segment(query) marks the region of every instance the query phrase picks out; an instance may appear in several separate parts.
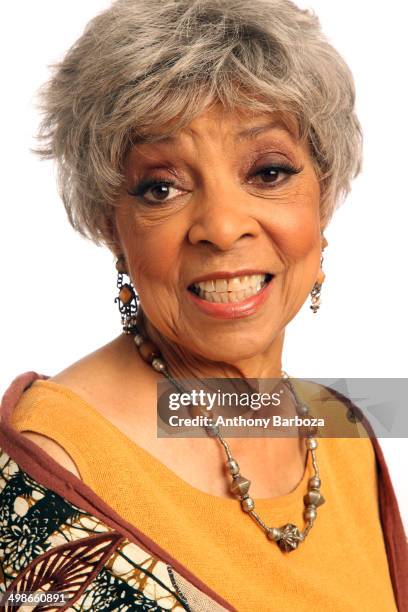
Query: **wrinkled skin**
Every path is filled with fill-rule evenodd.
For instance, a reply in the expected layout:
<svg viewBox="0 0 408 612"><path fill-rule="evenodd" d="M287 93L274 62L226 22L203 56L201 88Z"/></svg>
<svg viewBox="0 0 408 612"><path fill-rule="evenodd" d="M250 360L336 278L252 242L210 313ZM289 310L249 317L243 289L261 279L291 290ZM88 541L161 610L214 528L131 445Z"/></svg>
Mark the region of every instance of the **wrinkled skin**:
<svg viewBox="0 0 408 612"><path fill-rule="evenodd" d="M239 374L248 377L280 376L284 329L306 300L320 268L321 228L319 212L320 187L307 143L298 139L294 122L277 114L250 114L244 111L226 112L218 105L214 105L169 139L135 146L128 155L125 167L126 180L116 215L116 254L123 253L132 279L139 294L150 334L159 344L169 366L176 374L217 375ZM190 298L187 288L193 279L204 274L220 271L235 271L244 269L267 271L273 274L273 285L265 302L254 312L245 317L220 320L202 313ZM139 195L132 195L140 182L152 179L172 182L172 186L152 186ZM297 174L267 170L281 165L296 169Z"/></svg>

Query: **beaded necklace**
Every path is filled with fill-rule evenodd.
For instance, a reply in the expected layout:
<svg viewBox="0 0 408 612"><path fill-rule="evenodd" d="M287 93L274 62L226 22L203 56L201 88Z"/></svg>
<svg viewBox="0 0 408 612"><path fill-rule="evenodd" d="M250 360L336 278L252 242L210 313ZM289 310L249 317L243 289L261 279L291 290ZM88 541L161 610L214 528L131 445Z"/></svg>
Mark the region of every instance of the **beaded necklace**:
<svg viewBox="0 0 408 612"><path fill-rule="evenodd" d="M283 552L289 552L295 550L301 542L303 542L311 529L317 516L317 508L326 501L320 491L321 483L316 457L316 450L318 443L315 437L318 429L308 425L305 440L307 453L311 453L314 473L308 482L308 490L303 499L304 505L304 517L306 525L302 532L295 524L288 523L280 527L268 527L255 510L255 503L249 494L251 481L242 475L237 461L233 456L229 445L222 435L219 427L213 423L214 413L204 405L190 405L190 411L193 416L206 415L210 424L204 428L208 435L217 439L223 447L226 455L226 467L232 479L230 485L230 492L239 499L242 510L256 521L269 539L275 542ZM136 326L132 325L128 329L133 335L134 342L143 360L155 370L163 375L182 393L187 393L186 389L170 374L157 346L141 334ZM289 389L295 399L298 416L304 417L309 414L309 407L300 402L289 376L282 371L282 379Z"/></svg>

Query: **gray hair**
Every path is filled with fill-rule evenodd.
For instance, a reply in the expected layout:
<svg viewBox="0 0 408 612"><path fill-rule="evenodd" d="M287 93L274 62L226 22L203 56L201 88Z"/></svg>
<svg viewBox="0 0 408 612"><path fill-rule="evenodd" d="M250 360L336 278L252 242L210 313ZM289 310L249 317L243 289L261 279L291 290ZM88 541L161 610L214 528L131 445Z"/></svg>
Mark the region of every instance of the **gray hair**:
<svg viewBox="0 0 408 612"><path fill-rule="evenodd" d="M239 107L262 111L281 111L291 113L297 120L301 135L308 139L321 187L321 219L326 225L336 207L349 191L351 179L358 174L361 164L361 129L354 110L355 94L352 75L344 61L321 32L318 19L312 12L300 9L288 0L117 0L111 7L90 21L83 34L54 68L51 77L40 92L40 106L43 116L38 135L39 141L37 152L44 158L53 158L57 162L60 191L71 224L81 233L99 243L110 244L109 224L123 181L123 162L128 151L136 142L151 141L186 125L213 101L220 101L228 110Z"/></svg>

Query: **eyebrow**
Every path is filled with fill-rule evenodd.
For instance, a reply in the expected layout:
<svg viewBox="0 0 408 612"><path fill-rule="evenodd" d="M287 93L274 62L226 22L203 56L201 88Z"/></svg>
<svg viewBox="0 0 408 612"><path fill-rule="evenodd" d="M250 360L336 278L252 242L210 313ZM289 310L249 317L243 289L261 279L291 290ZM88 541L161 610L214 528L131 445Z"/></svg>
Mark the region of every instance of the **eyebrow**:
<svg viewBox="0 0 408 612"><path fill-rule="evenodd" d="M248 139L255 138L259 135L263 133L272 129L283 129L287 132L292 136L294 136L293 131L289 128L287 124L282 121L275 121L261 126L256 126L240 131L236 136L237 139Z"/></svg>

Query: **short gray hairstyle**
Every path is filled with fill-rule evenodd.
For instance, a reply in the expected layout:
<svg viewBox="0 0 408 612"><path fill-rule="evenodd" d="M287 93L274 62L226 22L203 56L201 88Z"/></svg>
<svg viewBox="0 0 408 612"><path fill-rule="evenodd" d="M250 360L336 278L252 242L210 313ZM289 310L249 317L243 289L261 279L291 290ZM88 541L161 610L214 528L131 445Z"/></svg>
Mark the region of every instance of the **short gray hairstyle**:
<svg viewBox="0 0 408 612"><path fill-rule="evenodd" d="M123 181L123 163L129 149L136 143L157 139L173 130L180 129L215 101L221 102L227 109L244 108L260 111L281 111L295 116L302 136L308 139L321 187L321 218L325 226L336 207L349 191L351 179L358 174L361 164L361 128L355 113L355 93L352 75L345 62L322 33L318 19L311 11L301 10L289 0L118 0L90 21L83 34L69 50L61 62L55 65L50 79L40 91L40 109L43 115L38 134L39 142L37 152L44 158L53 158L57 162L60 192L71 223L79 232L99 243L111 244L108 228Z"/></svg>

